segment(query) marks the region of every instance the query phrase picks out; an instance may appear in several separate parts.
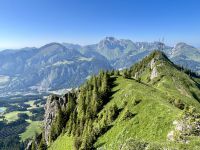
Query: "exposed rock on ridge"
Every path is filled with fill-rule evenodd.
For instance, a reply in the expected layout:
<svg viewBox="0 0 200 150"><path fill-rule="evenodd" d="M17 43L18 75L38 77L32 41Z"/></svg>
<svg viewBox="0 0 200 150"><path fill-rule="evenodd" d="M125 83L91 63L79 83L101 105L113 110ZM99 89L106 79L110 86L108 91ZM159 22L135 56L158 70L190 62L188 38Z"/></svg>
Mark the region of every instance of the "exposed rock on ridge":
<svg viewBox="0 0 200 150"><path fill-rule="evenodd" d="M49 143L49 137L51 129L52 124L54 120L55 119L59 108L64 109L66 107L67 101L65 96L61 97L59 97L55 95L52 95L48 97L45 107L45 111L44 120L45 124L44 125L44 129L45 133L44 133L46 144L47 142L47 146Z"/></svg>

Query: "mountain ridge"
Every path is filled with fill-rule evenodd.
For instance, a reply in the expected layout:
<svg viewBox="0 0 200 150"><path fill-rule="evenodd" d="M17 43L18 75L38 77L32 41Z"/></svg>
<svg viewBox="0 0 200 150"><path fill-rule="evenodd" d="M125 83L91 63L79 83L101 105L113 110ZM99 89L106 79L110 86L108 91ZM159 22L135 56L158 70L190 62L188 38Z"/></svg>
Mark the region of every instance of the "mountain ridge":
<svg viewBox="0 0 200 150"><path fill-rule="evenodd" d="M9 76L9 81L3 83L5 84L0 85L0 92L5 93L8 89L14 92L31 90L32 92L32 87L36 87L34 92L40 92L40 88L47 92L49 89L54 90L59 87L60 88L67 88L76 87L85 81L86 78L93 74L97 74L99 70L104 69L102 70L120 69L129 67L151 53L153 50L160 49L175 63L184 67L200 73L200 55L199 50L193 47L179 42L178 46L172 47L167 46L163 43L159 42L154 42L150 43L146 42L134 42L130 40L124 39L117 39L113 37L107 37L96 44L85 46L81 46L77 44L62 44L54 42L46 45L39 48L27 48L20 50L16 51L8 50L0 52L0 65L1 69L0 71L0 75L7 79ZM60 84L66 80L64 77L60 78L57 75L63 72L64 74L68 71L68 74L77 74L77 78L81 78L81 82L74 82L73 75L67 76L68 80L68 84L62 85ZM98 44L103 45L104 42L105 47L101 46L100 50ZM60 86L55 82L59 81ZM53 70L58 73L52 73ZM89 70L86 66L90 66ZM74 69L79 67L79 70ZM109 47L105 46L107 43ZM31 73L32 75L28 74Z"/></svg>
<svg viewBox="0 0 200 150"><path fill-rule="evenodd" d="M45 126L44 133L39 143L34 141L31 143L40 148L47 146L49 150L80 149L120 149L124 150L129 149L173 149L199 149L198 144L200 131L198 127L200 115L200 93L198 84L200 84L200 78L186 72L169 60L163 52L155 51L130 68L120 71L100 72L98 76L93 76L77 90L67 93L62 96L53 95L48 98L45 108ZM155 67L157 68L157 76L150 78ZM191 115L191 110L195 115ZM194 123L196 125L191 128Z"/></svg>

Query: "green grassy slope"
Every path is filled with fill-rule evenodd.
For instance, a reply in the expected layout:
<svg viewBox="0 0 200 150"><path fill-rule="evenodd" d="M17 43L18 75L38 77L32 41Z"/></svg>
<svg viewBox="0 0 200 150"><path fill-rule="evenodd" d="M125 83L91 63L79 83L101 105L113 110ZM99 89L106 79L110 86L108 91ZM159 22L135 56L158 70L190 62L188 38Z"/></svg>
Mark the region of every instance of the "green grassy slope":
<svg viewBox="0 0 200 150"><path fill-rule="evenodd" d="M179 118L179 114L180 116L183 111L170 104L167 100L170 97L162 91L153 87L147 85L141 84L131 79L125 79L119 76L116 81L117 86L112 90L118 91L114 94L112 100L106 105L111 105L112 103L116 104L123 109L123 110L117 119L113 124L113 127L109 131L99 138L95 144L95 147L103 146L106 149L117 149L127 140L131 138L141 141L141 140L147 142L155 144L164 145L171 145L167 140L167 135L173 128L173 121ZM135 115L133 118L126 120L123 119L124 112L128 109ZM193 105L196 100L187 98L185 100L188 104ZM135 105L134 101L138 100L142 101L139 104ZM124 108L124 102L127 101L127 104ZM183 97L182 95L178 94L177 93L178 97ZM199 107L199 103L197 106Z"/></svg>
<svg viewBox="0 0 200 150"><path fill-rule="evenodd" d="M114 150L119 149L145 149L141 146L151 149L167 148L170 149L200 149L200 138L196 137L190 137L190 141L188 144L169 141L167 138L168 133L175 128L173 124L174 121L179 119L183 113L184 110L177 106L177 101L185 106L194 106L199 112L200 108L199 98L200 100L199 78L194 78L185 73L167 59L163 57L161 53L155 53L144 59L143 64L139 64L139 69L132 68L132 75L128 79L121 76L114 76L111 78L116 78L112 91L113 95L108 103L104 105L103 109L97 114L98 118L114 105L116 105L119 109L119 113L114 121L110 123L109 128L106 132L100 135L96 140L94 147L98 149ZM57 138L55 142L52 143L49 149L60 150L72 149L73 142L73 138L66 134ZM156 61L155 65L158 71L158 76L151 80L150 79L151 71L149 64L152 58L156 58L159 57L158 61ZM138 81L132 78L137 71L140 72ZM100 124L93 123L94 128Z"/></svg>
<svg viewBox="0 0 200 150"><path fill-rule="evenodd" d="M30 123L26 128L25 132L24 132L21 134L20 135L21 141L25 141L26 139L30 139L34 137L37 133L41 133L42 129L42 121L34 121L28 120L26 121Z"/></svg>
<svg viewBox="0 0 200 150"><path fill-rule="evenodd" d="M67 134L63 135L60 135L60 137L58 137L58 139L50 146L49 150L72 150L73 148L72 149L73 145L73 138L68 136L67 135Z"/></svg>

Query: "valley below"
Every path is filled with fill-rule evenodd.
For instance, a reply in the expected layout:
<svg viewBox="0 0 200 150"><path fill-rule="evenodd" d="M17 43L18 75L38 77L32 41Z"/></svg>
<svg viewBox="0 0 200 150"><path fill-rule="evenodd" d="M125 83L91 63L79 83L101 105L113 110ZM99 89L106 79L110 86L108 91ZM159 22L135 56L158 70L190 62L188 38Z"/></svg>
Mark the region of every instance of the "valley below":
<svg viewBox="0 0 200 150"><path fill-rule="evenodd" d="M32 139L36 134L40 134L42 130L44 110L44 106L45 102L44 95L27 95L25 96L21 95L18 95L14 96L0 97L0 149L12 149L13 145L17 149L24 149L24 146L26 142L26 140Z"/></svg>

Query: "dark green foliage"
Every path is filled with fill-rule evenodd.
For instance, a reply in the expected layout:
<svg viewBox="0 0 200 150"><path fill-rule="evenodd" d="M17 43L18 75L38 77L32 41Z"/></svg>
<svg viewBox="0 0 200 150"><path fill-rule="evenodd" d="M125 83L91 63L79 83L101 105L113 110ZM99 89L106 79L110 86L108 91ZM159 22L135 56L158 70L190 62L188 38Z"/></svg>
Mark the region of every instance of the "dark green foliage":
<svg viewBox="0 0 200 150"><path fill-rule="evenodd" d="M185 108L185 104L179 99L170 98L169 101L171 104L178 108L182 110Z"/></svg>
<svg viewBox="0 0 200 150"><path fill-rule="evenodd" d="M111 76L115 74L115 72L113 68L110 73Z"/></svg>
<svg viewBox="0 0 200 150"><path fill-rule="evenodd" d="M32 108L34 109L30 109L28 110L33 113L31 114L33 115L29 116L29 120L30 119L33 121L42 121L44 118L44 108Z"/></svg>
<svg viewBox="0 0 200 150"><path fill-rule="evenodd" d="M126 78L130 78L131 76L131 71L129 69L125 69L122 74L123 77Z"/></svg>
<svg viewBox="0 0 200 150"><path fill-rule="evenodd" d="M108 109L107 115L108 115L107 119L108 117L108 122L112 123L117 117L119 113L119 111L117 105L116 104L112 106Z"/></svg>
<svg viewBox="0 0 200 150"><path fill-rule="evenodd" d="M178 70L182 71L188 75L192 77L199 78L200 76L199 74L189 69L182 66L179 66L174 64Z"/></svg>
<svg viewBox="0 0 200 150"><path fill-rule="evenodd" d="M63 118L63 113L60 108L59 110L58 108L58 110L55 120L52 125L51 129L50 136L51 141L53 141L61 134L63 127L65 127L64 121Z"/></svg>
<svg viewBox="0 0 200 150"><path fill-rule="evenodd" d="M38 148L38 150L46 150L47 148L47 146L43 137L42 138L40 141Z"/></svg>
<svg viewBox="0 0 200 150"><path fill-rule="evenodd" d="M73 150L79 150L79 149L81 145L81 139L79 137L75 137L74 140L73 146Z"/></svg>
<svg viewBox="0 0 200 150"><path fill-rule="evenodd" d="M35 140L32 141L31 150L36 150Z"/></svg>
<svg viewBox="0 0 200 150"><path fill-rule="evenodd" d="M25 113L19 113L18 116L19 118L24 119L24 120L29 118L29 116Z"/></svg>
<svg viewBox="0 0 200 150"><path fill-rule="evenodd" d="M137 99L134 101L134 105L135 105L139 104L142 100L141 99Z"/></svg>
<svg viewBox="0 0 200 150"><path fill-rule="evenodd" d="M18 134L21 133L16 130L18 127L19 129L20 124L20 122L18 122L19 124L18 126L16 122L13 125L13 122L11 126L10 124L7 124L11 127L12 125L14 126L16 125L16 129L15 129L11 128L10 129L8 128L5 129L5 127L1 128L0 129L5 130L5 132L1 132L0 135L4 137L2 138L1 136L0 141L0 150L24 150L28 142L29 141L26 141L20 142L20 138ZM22 126L23 128L23 125ZM21 130L21 127L20 128ZM24 128L25 130L25 127Z"/></svg>
<svg viewBox="0 0 200 150"><path fill-rule="evenodd" d="M119 76L120 74L119 70L116 70L114 73L115 76Z"/></svg>
<svg viewBox="0 0 200 150"><path fill-rule="evenodd" d="M62 133L64 134L66 132L65 128L66 126L67 132L68 133L74 135L76 131L75 129L76 129L77 111L75 108L76 108L76 102L77 94L76 92L72 90L72 91L66 94L65 94L63 98L66 99L67 103L67 106L64 108L62 108L58 107L56 117L55 117L51 127L49 141L51 142L57 139L58 136ZM57 100L58 100L58 98L55 94L54 99Z"/></svg>
<svg viewBox="0 0 200 150"><path fill-rule="evenodd" d="M123 120L130 119L136 115L132 113L131 113L127 108L124 113Z"/></svg>
<svg viewBox="0 0 200 150"><path fill-rule="evenodd" d="M85 84L81 86L78 92L72 92L64 97L67 99L67 106L65 110L59 109L52 125L50 135L50 141L53 141L60 135L64 128L66 133L70 135L75 137L74 144L74 149L93 149L93 143L96 141L97 137L108 129L108 124L115 120L118 114L118 109L116 105L111 106L108 110L104 115L103 119L105 118L106 122L100 128L93 125L101 123L101 119L98 120L97 114L100 112L104 104L108 103L110 98L112 81L110 75L114 75L114 71L110 73L101 71L98 76L92 76L90 80L88 80ZM55 97L55 101L56 99L58 97Z"/></svg>
<svg viewBox="0 0 200 150"><path fill-rule="evenodd" d="M26 141L20 142L21 139L20 139L19 135L24 132L25 132L26 128L29 124L25 119L31 119L37 113L33 113L34 115L29 118L29 116L28 115L23 113L19 113L18 116L19 119L15 121L11 122L7 122L6 120L2 121L0 121L0 150L24 150L28 142L29 141ZM25 95L27 96L19 95L15 95L13 96L9 96L1 99L0 102L0 106L6 107L7 108L5 112L6 113L8 113L14 111L22 111L27 110L28 107L30 107L30 105L24 103L31 100L35 100L35 103L44 103L45 101L42 97L44 96L39 95ZM40 116L43 116L44 112L43 110L43 112ZM18 105L11 105L15 103ZM44 118L42 117L43 118L39 120L41 120ZM4 119L4 117L1 118ZM39 116L38 114L36 115ZM34 119L37 120L39 119Z"/></svg>
<svg viewBox="0 0 200 150"><path fill-rule="evenodd" d="M16 135L17 138L19 136L17 135L25 131L26 127L28 124L25 120L21 119L18 119L18 120L7 124L3 123L1 128L0 129L0 142L2 141L4 143L3 141L7 138L9 139L9 137L12 137ZM2 145L3 145L5 144L0 144L0 149ZM5 143L7 143L6 140Z"/></svg>

